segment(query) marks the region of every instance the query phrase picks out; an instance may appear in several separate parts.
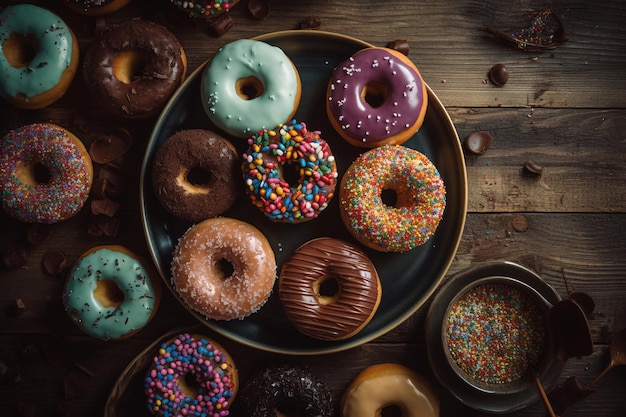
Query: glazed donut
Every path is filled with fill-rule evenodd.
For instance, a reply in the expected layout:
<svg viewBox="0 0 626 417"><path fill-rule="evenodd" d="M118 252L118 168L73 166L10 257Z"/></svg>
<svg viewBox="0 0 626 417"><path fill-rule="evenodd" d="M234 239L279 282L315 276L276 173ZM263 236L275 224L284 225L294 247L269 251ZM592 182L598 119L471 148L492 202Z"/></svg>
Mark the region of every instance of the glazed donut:
<svg viewBox="0 0 626 417"><path fill-rule="evenodd" d="M72 82L77 71L79 60L79 48L77 40L71 28L58 16L43 8L28 4L17 4L0 10L0 95L9 103L22 109L38 109L48 106L62 97Z"/></svg>
<svg viewBox="0 0 626 417"><path fill-rule="evenodd" d="M239 0L194 0L196 1L188 0L169 0L176 8L187 14L192 18L210 18L229 11L233 6L239 2Z"/></svg>
<svg viewBox="0 0 626 417"><path fill-rule="evenodd" d="M242 39L230 43L221 48L204 70L201 83L201 96L205 112L213 124L230 135L241 138L247 138L264 129L271 129L280 124L285 123L293 118L301 96L301 85L298 71L287 55L279 48L261 41Z"/></svg>
<svg viewBox="0 0 626 417"><path fill-rule="evenodd" d="M81 141L70 132L56 125L44 123L27 125L12 131L5 135L0 145L0 203L6 212L21 221L31 223L55 223L68 219L80 211L89 195L93 179L93 168L90 156Z"/></svg>
<svg viewBox="0 0 626 417"><path fill-rule="evenodd" d="M128 4L131 0L64 0L65 4L74 11L85 15L94 16L100 16L112 13L122 8Z"/></svg>
<svg viewBox="0 0 626 417"><path fill-rule="evenodd" d="M248 140L249 148L244 154L243 169L247 192L253 202L271 221L290 223L298 223L316 218L328 205L334 194L338 175L334 156L327 142L320 137L320 132L308 130L306 124L292 120L290 123L278 126L272 130L263 130ZM296 170L299 179L297 184L290 184L285 178L285 169Z"/></svg>
<svg viewBox="0 0 626 417"><path fill-rule="evenodd" d="M155 314L160 302L161 290L160 282L152 278L156 275L151 265L130 250L120 245L97 246L83 253L69 272L62 297L66 312L74 323L86 334L106 341L123 339L129 337L145 327Z"/></svg>
<svg viewBox="0 0 626 417"><path fill-rule="evenodd" d="M214 341L199 335L184 333L161 345L147 372L144 383L144 391L147 398L147 407L156 416L174 416L220 417L229 415L228 409L237 393L239 384L237 369L232 357L221 345Z"/></svg>
<svg viewBox="0 0 626 417"><path fill-rule="evenodd" d="M199 129L191 129L177 132L167 139L156 152L152 167L152 181L155 194L162 206L174 216L193 222L198 222L223 213L234 204L239 195L242 186L239 154L228 140L210 131Z"/></svg>
<svg viewBox="0 0 626 417"><path fill-rule="evenodd" d="M342 340L357 334L373 317L380 303L382 291L376 268L364 252L355 246L339 239L326 237L312 240L299 247L283 265L279 277L279 295L287 316L299 331L311 337L323 340ZM330 286L329 290L325 291L324 286Z"/></svg>
<svg viewBox="0 0 626 417"><path fill-rule="evenodd" d="M97 104L106 112L119 117L131 119L147 118L156 114L160 111L185 78L187 64L186 55L181 45L174 35L164 26L142 19L132 19L105 29L87 51L84 58L83 71L86 85Z"/></svg>
<svg viewBox="0 0 626 417"><path fill-rule="evenodd" d="M250 417L274 417L278 415L296 415L300 417L332 417L334 412L332 394L323 382L308 369L289 365L281 365L279 366L271 366L257 373L247 380L241 391L241 400Z"/></svg>
<svg viewBox="0 0 626 417"><path fill-rule="evenodd" d="M339 64L333 71L328 85L326 107L328 118L338 134L351 144L359 147L372 148L383 145L402 144L416 133L423 123L427 108L428 96L427 89L418 70L406 55L392 49L373 47L361 50L345 61Z"/></svg>
<svg viewBox="0 0 626 417"><path fill-rule="evenodd" d="M263 234L253 226L240 220L220 217L205 220L189 228L179 241L174 252L171 271L173 287L187 305L195 311L210 319L219 320L228 320L245 317L260 309L265 303L271 294L276 277L276 262L272 248Z"/></svg>
<svg viewBox="0 0 626 417"><path fill-rule="evenodd" d="M397 145L386 145L363 153L352 164L343 176L340 188L340 211L343 222L352 235L361 243L373 249L384 252L404 252L423 244L434 234L443 215L446 203L444 182L436 168L428 158L418 151ZM381 196L387 191L393 191L396 196L395 204L388 205Z"/></svg>
<svg viewBox="0 0 626 417"><path fill-rule="evenodd" d="M384 363L371 366L362 371L352 382L341 398L340 407L342 417L370 417L381 416L384 409L393 406L399 408L401 417L439 417L439 400L427 381L422 377L410 369L402 365L391 363Z"/></svg>

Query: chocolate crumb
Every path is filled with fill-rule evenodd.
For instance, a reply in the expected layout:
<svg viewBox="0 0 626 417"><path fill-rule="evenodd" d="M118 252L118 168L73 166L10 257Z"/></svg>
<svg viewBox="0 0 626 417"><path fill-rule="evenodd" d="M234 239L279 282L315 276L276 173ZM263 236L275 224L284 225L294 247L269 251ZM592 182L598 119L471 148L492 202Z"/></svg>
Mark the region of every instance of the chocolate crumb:
<svg viewBox="0 0 626 417"><path fill-rule="evenodd" d="M13 247L6 250L2 253L2 260L5 267L10 270L16 269L26 265L28 257L28 253L25 246L19 242Z"/></svg>
<svg viewBox="0 0 626 417"><path fill-rule="evenodd" d="M313 17L311 16L306 18L300 22L299 28L303 30L319 30L321 26L321 19L317 17Z"/></svg>
<svg viewBox="0 0 626 417"><path fill-rule="evenodd" d="M409 55L409 45L407 40L403 39L398 39L391 41L385 46L388 48L393 49L407 56Z"/></svg>
<svg viewBox="0 0 626 417"><path fill-rule="evenodd" d="M120 204L107 198L105 199L91 200L91 210L94 215L98 215L102 214L109 217L113 217L119 210Z"/></svg>
<svg viewBox="0 0 626 417"><path fill-rule="evenodd" d="M230 30L233 27L234 23L229 13L222 13L215 18L207 22L205 29L211 34L216 37L220 37Z"/></svg>
<svg viewBox="0 0 626 417"><path fill-rule="evenodd" d="M43 269L47 274L55 276L59 275L60 273L64 271L67 265L66 258L63 252L55 250L52 250L45 253L42 259L42 265Z"/></svg>
<svg viewBox="0 0 626 417"><path fill-rule="evenodd" d="M538 176L542 174L543 169L542 166L531 160L525 161L524 168L528 173L533 174Z"/></svg>
<svg viewBox="0 0 626 417"><path fill-rule="evenodd" d="M269 4L269 0L250 0L248 4L248 8L253 17L260 19L263 19L269 16L270 8Z"/></svg>
<svg viewBox="0 0 626 417"><path fill-rule="evenodd" d="M495 85L500 87L504 86L507 82L509 77L508 75L508 71L505 65L500 63L495 65L489 70L488 75L489 80Z"/></svg>
<svg viewBox="0 0 626 417"><path fill-rule="evenodd" d="M24 302L21 298L17 298L15 301L15 307L17 315L21 315L25 310L26 306Z"/></svg>
<svg viewBox="0 0 626 417"><path fill-rule="evenodd" d="M26 240L32 245L38 245L42 243L46 240L49 235L50 229L50 225L41 223L33 223L27 228L26 233Z"/></svg>
<svg viewBox="0 0 626 417"><path fill-rule="evenodd" d="M529 224L528 221L527 217L524 215L515 215L512 220L512 225L513 229L517 232L526 232L528 229Z"/></svg>
<svg viewBox="0 0 626 417"><path fill-rule="evenodd" d="M488 132L484 131L476 131L467 136L464 142L464 146L466 150L472 154L476 155L480 155L484 153L489 149L493 142L493 138Z"/></svg>

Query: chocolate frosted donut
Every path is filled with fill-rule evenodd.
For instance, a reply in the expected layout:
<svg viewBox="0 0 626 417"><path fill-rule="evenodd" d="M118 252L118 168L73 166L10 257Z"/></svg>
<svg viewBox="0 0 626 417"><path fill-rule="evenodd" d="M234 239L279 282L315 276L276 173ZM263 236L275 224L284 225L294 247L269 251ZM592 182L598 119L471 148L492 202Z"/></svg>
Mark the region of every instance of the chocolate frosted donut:
<svg viewBox="0 0 626 417"><path fill-rule="evenodd" d="M319 238L308 242L297 249L294 253L283 265L279 278L279 295L287 315L298 330L311 337L323 340L339 340L348 338L359 332L371 319L377 310L381 297L381 286L376 269L365 253L357 247L336 238Z"/></svg>
<svg viewBox="0 0 626 417"><path fill-rule="evenodd" d="M139 19L133 19L105 29L86 53L83 67L85 81L94 98L105 111L117 116L131 119L146 118L158 113L183 81L186 73L186 56L180 43L168 29L155 23Z"/></svg>
<svg viewBox="0 0 626 417"><path fill-rule="evenodd" d="M219 215L231 207L236 200L242 185L239 157L235 149L229 141L213 132L199 129L178 131L166 140L156 153L152 168L152 181L155 195L165 209L174 216L194 222L201 221Z"/></svg>
<svg viewBox="0 0 626 417"><path fill-rule="evenodd" d="M273 417L277 415L296 415L302 417L329 417L333 415L332 394L320 380L307 369L283 365L274 367L269 367L248 379L241 391L241 401L251 417Z"/></svg>

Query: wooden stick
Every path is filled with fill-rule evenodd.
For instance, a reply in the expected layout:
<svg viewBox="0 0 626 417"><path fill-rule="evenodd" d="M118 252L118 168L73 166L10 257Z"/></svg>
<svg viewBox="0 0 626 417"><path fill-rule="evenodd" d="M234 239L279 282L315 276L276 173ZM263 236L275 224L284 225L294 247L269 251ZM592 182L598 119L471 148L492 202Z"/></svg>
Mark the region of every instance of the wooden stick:
<svg viewBox="0 0 626 417"><path fill-rule="evenodd" d="M542 385L540 381L539 376L535 374L535 382L536 384L543 401L547 409L550 416L551 417L558 417L555 413L548 398Z"/></svg>

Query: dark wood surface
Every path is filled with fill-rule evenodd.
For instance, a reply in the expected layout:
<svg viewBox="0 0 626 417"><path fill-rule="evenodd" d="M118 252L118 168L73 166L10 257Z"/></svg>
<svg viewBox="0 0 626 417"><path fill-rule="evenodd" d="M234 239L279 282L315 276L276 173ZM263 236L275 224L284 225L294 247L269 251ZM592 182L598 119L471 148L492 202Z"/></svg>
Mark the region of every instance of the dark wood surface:
<svg viewBox="0 0 626 417"><path fill-rule="evenodd" d="M164 0L135 0L126 9L103 18L106 25L138 16L165 24L183 43L191 72L227 42L278 30L297 29L305 17L320 17L322 30L353 36L382 47L393 39L408 39L410 56L450 114L461 140L476 129L490 132L494 138L493 146L482 156L465 155L469 191L467 220L460 245L447 276L483 261L500 260L514 261L535 271L565 299L572 291L589 293L596 305L588 320L594 345L593 355L569 359L559 381L575 376L586 385L609 363L608 350L612 336L626 325L626 1L567 0L548 2L561 17L570 34L569 41L550 51L528 52L509 46L481 29L486 25L512 29L524 27L529 13L547 5L539 1L456 0L450 1L273 0L269 18L253 19L244 0L230 11L235 26L220 38L205 33L200 26L172 13ZM121 226L116 237L88 235L88 208L70 220L52 226L49 237L40 245L26 245L29 254L25 266L10 270L0 266L0 415L60 415L76 416L101 415L108 397L114 390L117 378L138 354L169 330L198 324L167 292L154 320L137 335L119 342L103 342L84 335L69 321L60 302L64 276L52 276L42 271L42 256L51 249L64 252L69 266L87 249L99 244L120 243L148 257L137 198L139 166L155 118L142 121L116 121L134 135L131 198L122 199ZM441 416L476 416L484 414L464 406L436 381L427 359L424 336L425 306L404 323L378 339L348 351L319 356L285 356L249 348L203 329L224 344L236 359L242 381L266 363L294 363L308 366L324 379L338 399L359 371L371 364L392 361L410 366L430 380L441 400ZM30 122L53 122L72 130L86 143L113 121L101 115L84 92L79 76L63 98L45 110L27 111L0 104L1 134ZM573 407L567 416L626 416L626 368L611 370L596 386L596 391ZM60 14L75 29L83 55L93 39L98 20L74 14L58 1L38 1ZM26 226L0 213L0 249L5 253L25 241ZM496 63L506 63L510 81L502 88L487 82L487 71ZM510 415L523 416L547 416L545 406L540 402ZM532 159L544 168L541 177L524 175L523 164ZM528 221L528 230L516 230L512 223L522 218ZM129 393L136 398L144 395L137 388Z"/></svg>

